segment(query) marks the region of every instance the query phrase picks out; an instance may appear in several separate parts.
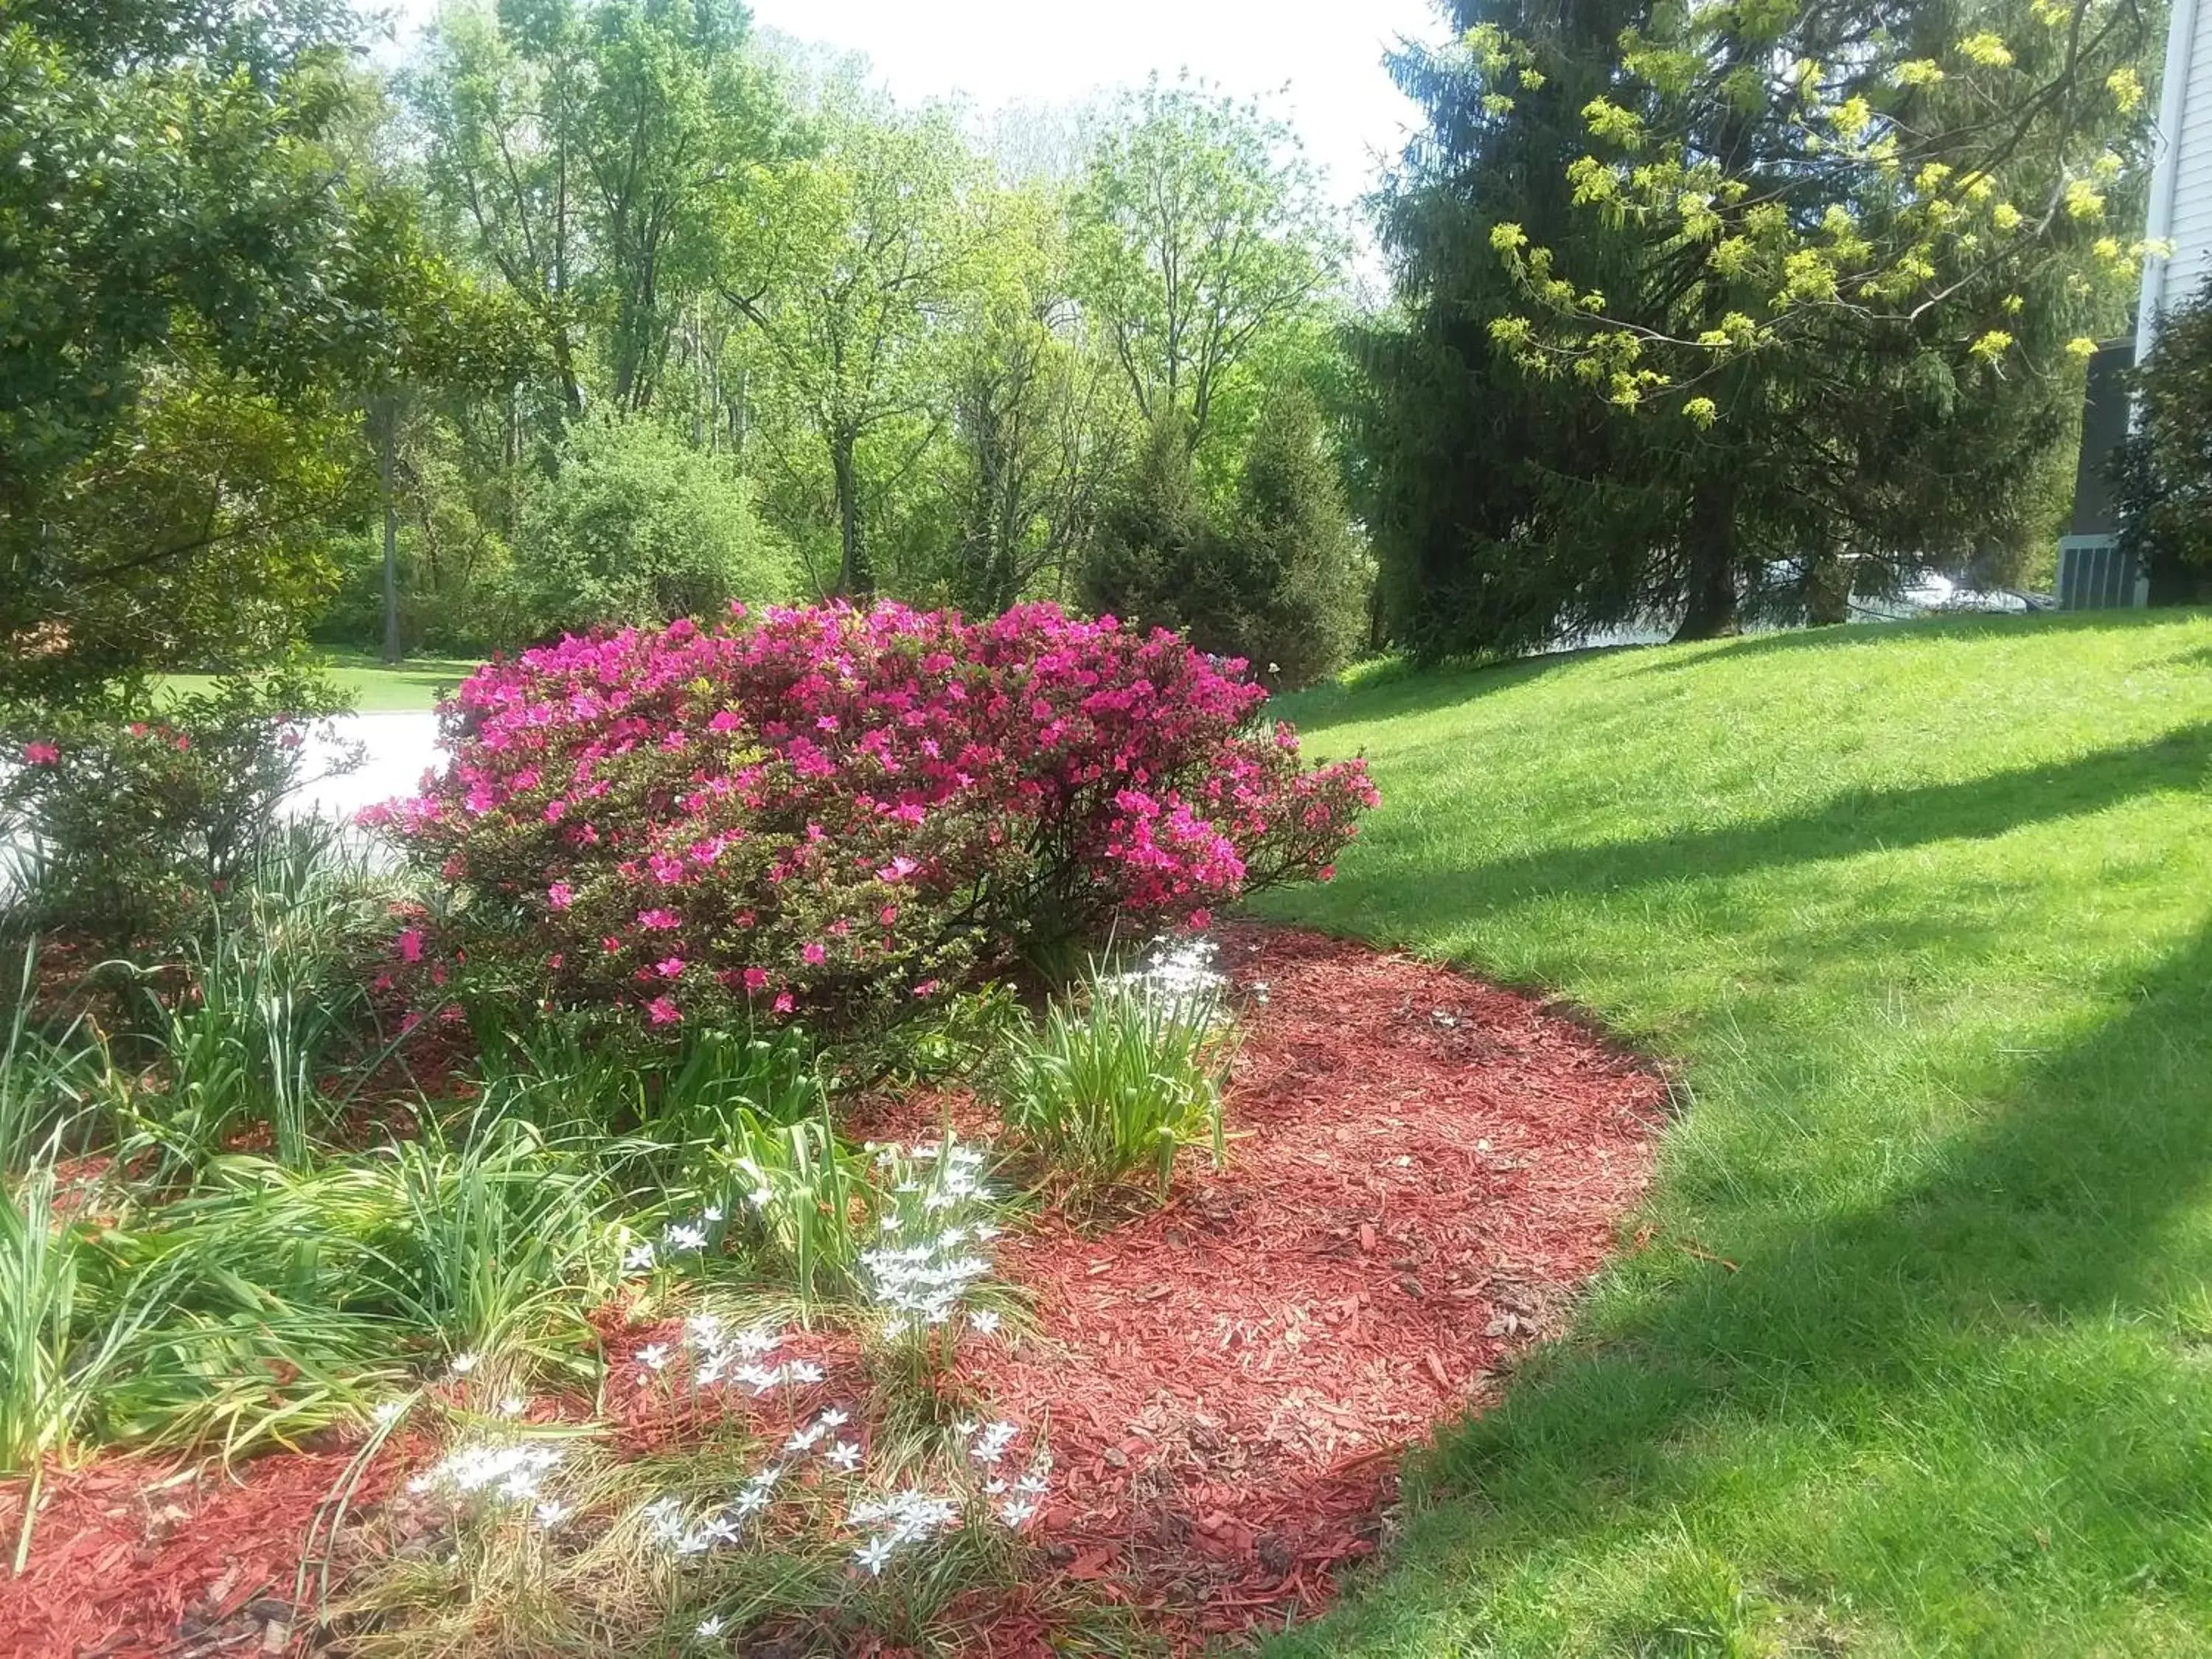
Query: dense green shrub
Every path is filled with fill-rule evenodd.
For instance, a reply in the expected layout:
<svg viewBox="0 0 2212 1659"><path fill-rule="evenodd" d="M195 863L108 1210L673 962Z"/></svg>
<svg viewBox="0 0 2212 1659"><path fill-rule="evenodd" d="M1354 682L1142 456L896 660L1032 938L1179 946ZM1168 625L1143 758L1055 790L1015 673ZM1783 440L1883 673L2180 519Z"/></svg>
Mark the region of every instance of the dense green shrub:
<svg viewBox="0 0 2212 1659"><path fill-rule="evenodd" d="M512 623L525 641L611 623L645 623L716 612L732 599L753 601L787 599L796 591L796 574L790 557L756 521L746 488L720 459L694 449L648 420L582 420L565 434L551 474L533 480L524 497L507 571Z"/></svg>
<svg viewBox="0 0 2212 1659"><path fill-rule="evenodd" d="M13 921L36 928L69 927L113 948L173 934L192 914L274 853L284 831L277 807L303 781L303 760L314 723L345 707L325 675L296 662L258 673L223 676L205 690L168 695L143 682L121 682L61 708L20 705L0 712L0 851L12 859Z"/></svg>

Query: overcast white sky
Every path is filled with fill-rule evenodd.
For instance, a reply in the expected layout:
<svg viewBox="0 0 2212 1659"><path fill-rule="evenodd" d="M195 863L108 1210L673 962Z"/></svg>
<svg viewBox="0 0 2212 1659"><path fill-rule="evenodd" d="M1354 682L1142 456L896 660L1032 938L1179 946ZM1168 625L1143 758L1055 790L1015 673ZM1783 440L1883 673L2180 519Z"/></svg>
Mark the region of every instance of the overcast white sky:
<svg viewBox="0 0 2212 1659"><path fill-rule="evenodd" d="M1010 103L1078 103L1098 90L1141 83L1156 69L1167 79L1184 69L1238 96L1261 94L1299 131L1334 200L1348 204L1373 182L1377 155L1395 155L1418 113L1382 69L1381 56L1401 36L1435 40L1444 31L1427 0L750 0L757 25L866 55L878 80L902 103L964 93L984 112ZM416 23L434 14L438 0L399 0L402 20Z"/></svg>
<svg viewBox="0 0 2212 1659"><path fill-rule="evenodd" d="M1098 89L1140 83L1155 70L1169 79L1184 68L1237 95L1268 94L1274 111L1289 118L1328 176L1331 197L1347 203L1372 181L1376 155L1395 155L1418 112L1382 69L1381 56L1401 35L1433 39L1443 31L1427 0L750 0L757 24L865 53L893 95L904 101L964 92L983 110L1013 102L1053 104L1080 101Z"/></svg>

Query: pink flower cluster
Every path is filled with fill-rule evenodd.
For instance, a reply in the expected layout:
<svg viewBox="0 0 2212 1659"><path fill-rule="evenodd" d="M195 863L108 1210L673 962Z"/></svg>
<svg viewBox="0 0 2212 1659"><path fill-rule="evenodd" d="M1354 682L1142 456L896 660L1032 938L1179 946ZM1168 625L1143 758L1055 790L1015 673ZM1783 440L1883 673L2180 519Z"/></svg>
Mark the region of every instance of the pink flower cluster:
<svg viewBox="0 0 2212 1659"><path fill-rule="evenodd" d="M740 1013L848 1028L891 1017L1036 947L1190 920L1260 885L1322 876L1376 796L1359 761L1306 769L1289 728L1258 719L1266 694L1237 661L1210 659L1165 631L1146 635L1038 604L983 623L897 606L772 609L759 618L566 640L477 671L444 712L452 763L418 798L370 814L470 896L453 913L471 964L497 963L557 1001L622 1003L656 1026Z"/></svg>

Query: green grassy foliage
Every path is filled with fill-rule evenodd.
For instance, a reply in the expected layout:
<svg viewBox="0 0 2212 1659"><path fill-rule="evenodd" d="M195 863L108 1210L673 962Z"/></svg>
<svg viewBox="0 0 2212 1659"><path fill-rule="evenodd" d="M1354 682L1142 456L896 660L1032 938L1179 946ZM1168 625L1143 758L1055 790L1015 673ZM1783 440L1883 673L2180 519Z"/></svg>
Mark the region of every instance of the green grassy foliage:
<svg viewBox="0 0 2212 1659"><path fill-rule="evenodd" d="M999 1103L1006 1126L1085 1186L1104 1189L1148 1173L1160 1197L1167 1194L1176 1152L1187 1143L1209 1141L1218 1164L1223 1156L1220 1085L1228 1066L1231 1038L1216 994L1212 989L1173 995L1139 978L1107 974L1094 967L1078 1005L1056 1001L1011 1045Z"/></svg>
<svg viewBox="0 0 2212 1659"><path fill-rule="evenodd" d="M1368 752L1386 800L1330 888L1268 901L1269 913L1455 960L1500 979L1556 988L1680 1069L1684 1116L1665 1135L1647 1245L1605 1273L1565 1340L1521 1370L1499 1410L1445 1431L1418 1471L1425 1500L1380 1576L1278 1651L1315 1656L2212 1653L2212 617L2151 615L1937 623L1596 655L1434 678L1386 676L1292 702L1321 752Z"/></svg>

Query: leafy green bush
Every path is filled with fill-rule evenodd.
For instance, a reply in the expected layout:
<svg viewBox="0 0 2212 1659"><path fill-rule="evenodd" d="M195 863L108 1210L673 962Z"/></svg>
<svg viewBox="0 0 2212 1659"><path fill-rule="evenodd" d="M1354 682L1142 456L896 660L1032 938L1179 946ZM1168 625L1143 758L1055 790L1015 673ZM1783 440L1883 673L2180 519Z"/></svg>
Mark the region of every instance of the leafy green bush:
<svg viewBox="0 0 2212 1659"><path fill-rule="evenodd" d="M1147 1169L1164 1197L1178 1148L1202 1139L1211 1140L1218 1164L1223 1156L1221 1089L1227 1068L1230 1031L1206 948L1194 944L1134 974L1094 973L1078 1004L1052 1006L1041 1024L1018 1040L1000 1088L1000 1111L1009 1127L1091 1188L1110 1188Z"/></svg>
<svg viewBox="0 0 2212 1659"><path fill-rule="evenodd" d="M535 480L524 502L507 579L513 584L513 618L525 639L541 638L610 623L653 623L719 611L731 600L778 600L793 596L798 578L792 560L755 520L746 488L717 458L702 453L646 419L580 421L565 434L553 473Z"/></svg>
<svg viewBox="0 0 2212 1659"><path fill-rule="evenodd" d="M286 832L278 805L301 783L307 742L313 724L346 704L321 672L297 660L258 673L222 676L208 690L162 696L143 683L119 684L65 707L21 705L0 709L0 849L15 847L14 922L33 928L67 927L113 949L167 938L277 850Z"/></svg>

